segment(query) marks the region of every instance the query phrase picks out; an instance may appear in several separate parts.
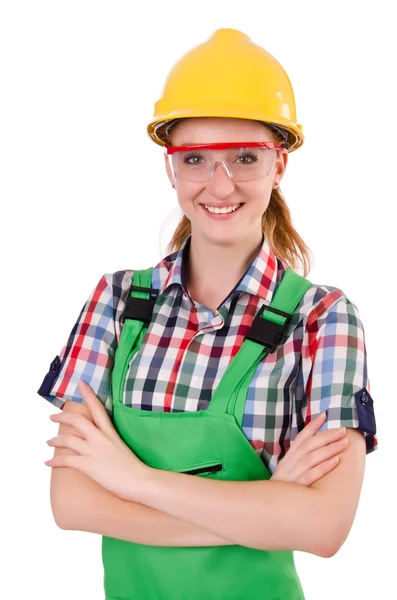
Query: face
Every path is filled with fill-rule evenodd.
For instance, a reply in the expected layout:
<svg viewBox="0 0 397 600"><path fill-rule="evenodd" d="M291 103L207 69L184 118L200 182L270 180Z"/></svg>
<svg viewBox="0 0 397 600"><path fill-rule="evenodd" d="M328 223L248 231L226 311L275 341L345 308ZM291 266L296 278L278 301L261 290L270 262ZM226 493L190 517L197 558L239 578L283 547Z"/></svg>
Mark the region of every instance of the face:
<svg viewBox="0 0 397 600"><path fill-rule="evenodd" d="M201 183L175 179L168 161L172 156L165 157L167 174L171 183L175 185L179 204L183 212L191 222L192 233L193 237L202 237L214 243L223 244L242 242L258 238L260 241L262 234L262 215L266 211L275 182L279 183L284 173L288 159L288 151L284 148L277 151L275 163L272 170L267 177L251 181L235 182L231 180L221 164L218 165L212 177L206 181ZM258 121L242 119L206 117L186 119L176 124L170 133L170 142L172 146L190 145L221 142L248 142L275 141L271 131ZM207 213L204 204L216 206L235 205L240 203L243 205L228 219L216 219ZM217 150L221 160L223 151Z"/></svg>

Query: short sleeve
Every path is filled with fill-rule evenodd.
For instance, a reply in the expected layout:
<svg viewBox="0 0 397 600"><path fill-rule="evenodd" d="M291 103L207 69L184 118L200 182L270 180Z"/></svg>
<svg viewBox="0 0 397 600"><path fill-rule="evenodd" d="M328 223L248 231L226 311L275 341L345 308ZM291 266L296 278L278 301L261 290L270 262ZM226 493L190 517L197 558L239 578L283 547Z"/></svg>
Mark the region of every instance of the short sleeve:
<svg viewBox="0 0 397 600"><path fill-rule="evenodd" d="M111 376L116 350L118 344L115 326L115 305L117 300L114 296L113 277L111 273L102 276L84 304L63 347L51 362L49 370L45 376L37 393L55 406L62 409L66 400L71 400L84 404L84 400L77 387L80 378L89 385L103 404L110 416L112 416Z"/></svg>
<svg viewBox="0 0 397 600"><path fill-rule="evenodd" d="M333 304L313 325L309 344L312 367L307 381L302 419L306 421L313 416L326 411L326 419L320 430L343 427L359 429L365 433L366 449L367 454L377 449L376 424L373 399L370 394L370 386L367 368L367 355L364 328L357 307L345 296Z"/></svg>

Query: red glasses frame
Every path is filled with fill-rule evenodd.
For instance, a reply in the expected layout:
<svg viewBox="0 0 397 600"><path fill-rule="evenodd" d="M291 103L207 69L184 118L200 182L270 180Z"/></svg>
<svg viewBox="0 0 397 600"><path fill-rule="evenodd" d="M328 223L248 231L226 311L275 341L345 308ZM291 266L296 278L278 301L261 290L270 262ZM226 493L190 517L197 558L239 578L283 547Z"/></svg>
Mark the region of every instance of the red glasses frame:
<svg viewBox="0 0 397 600"><path fill-rule="evenodd" d="M281 143L275 142L225 142L223 143L214 143L183 146L171 146L167 144L165 146L167 154L172 154L176 152L182 151L186 151L204 149L225 149L235 147L241 148L252 147L265 147L269 149L282 149Z"/></svg>

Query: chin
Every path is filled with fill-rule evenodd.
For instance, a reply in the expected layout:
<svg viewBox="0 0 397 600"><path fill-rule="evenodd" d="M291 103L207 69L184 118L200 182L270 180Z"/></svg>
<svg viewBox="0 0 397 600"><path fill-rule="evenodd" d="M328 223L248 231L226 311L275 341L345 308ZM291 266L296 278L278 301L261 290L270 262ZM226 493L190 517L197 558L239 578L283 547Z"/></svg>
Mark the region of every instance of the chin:
<svg viewBox="0 0 397 600"><path fill-rule="evenodd" d="M205 238L209 242L218 245L230 245L235 244L239 237L239 232L241 235L241 228L229 228L229 230L218 228L212 228L201 228L199 229L195 228L195 235Z"/></svg>

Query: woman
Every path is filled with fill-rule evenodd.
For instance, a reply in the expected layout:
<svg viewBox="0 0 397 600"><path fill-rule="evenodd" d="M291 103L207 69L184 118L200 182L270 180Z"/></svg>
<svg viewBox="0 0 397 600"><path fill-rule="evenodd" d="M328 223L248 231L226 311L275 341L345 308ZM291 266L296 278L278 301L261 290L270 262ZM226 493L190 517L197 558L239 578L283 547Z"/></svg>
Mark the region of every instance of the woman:
<svg viewBox="0 0 397 600"><path fill-rule="evenodd" d="M206 42L187 53L172 69L148 131L153 141L165 148L165 167L183 213L169 247L172 252L153 268L141 271L127 270L103 275L84 306L60 355L55 357L38 393L64 411L51 417L60 424L59 434L49 444L55 446L54 458L46 462L52 469L51 494L53 513L60 527L101 533L106 599L247 599L259 594L269 600L297 600L305 597L292 558L294 549L332 557L346 539L356 512L364 470L365 455L377 447L375 416L369 389L363 326L356 306L336 287L313 284L293 271L300 253L307 273L309 264L307 248L292 225L289 210L278 187L287 167L288 154L303 145L302 127L296 123L295 99L286 72L273 57L238 30L220 29Z"/></svg>

